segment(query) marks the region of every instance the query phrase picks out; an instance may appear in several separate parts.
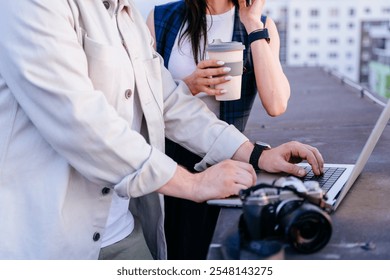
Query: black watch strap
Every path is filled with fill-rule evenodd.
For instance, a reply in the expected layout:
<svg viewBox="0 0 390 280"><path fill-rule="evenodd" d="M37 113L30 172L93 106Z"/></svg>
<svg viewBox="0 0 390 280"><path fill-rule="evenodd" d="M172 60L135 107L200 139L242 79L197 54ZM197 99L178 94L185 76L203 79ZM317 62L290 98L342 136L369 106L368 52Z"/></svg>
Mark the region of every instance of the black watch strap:
<svg viewBox="0 0 390 280"><path fill-rule="evenodd" d="M262 39L264 39L268 42L266 43L270 43L270 39L268 31L268 29L266 28L262 29L259 29L252 32L248 35L248 41L250 46L254 41L256 41Z"/></svg>
<svg viewBox="0 0 390 280"><path fill-rule="evenodd" d="M259 171L260 169L258 165L259 159L263 151L266 150L270 149L270 146L267 144L259 144L255 143L254 146L253 150L250 156L249 162L253 167L255 171Z"/></svg>

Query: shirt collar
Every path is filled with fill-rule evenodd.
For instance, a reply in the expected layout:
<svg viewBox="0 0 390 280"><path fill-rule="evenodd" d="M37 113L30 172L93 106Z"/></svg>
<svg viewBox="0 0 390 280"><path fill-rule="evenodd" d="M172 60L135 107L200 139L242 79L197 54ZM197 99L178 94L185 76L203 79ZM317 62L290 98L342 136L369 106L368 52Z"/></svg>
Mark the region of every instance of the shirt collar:
<svg viewBox="0 0 390 280"><path fill-rule="evenodd" d="M132 18L132 10L128 0L101 0L103 4L111 16L115 15L118 12L125 8L126 10Z"/></svg>

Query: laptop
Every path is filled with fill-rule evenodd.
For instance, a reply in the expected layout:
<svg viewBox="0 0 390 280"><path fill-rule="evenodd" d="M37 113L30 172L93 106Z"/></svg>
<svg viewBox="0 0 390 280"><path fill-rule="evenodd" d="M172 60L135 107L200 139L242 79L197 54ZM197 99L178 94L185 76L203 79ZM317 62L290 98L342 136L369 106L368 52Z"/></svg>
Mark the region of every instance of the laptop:
<svg viewBox="0 0 390 280"><path fill-rule="evenodd" d="M364 168L370 156L390 118L390 99L386 105L376 123L355 164L324 164L324 174L321 176L315 176L311 170L310 164L304 163L300 163L308 172L306 176L302 180L304 181L313 180L318 182L325 193L327 198L326 202L332 211L336 210ZM230 207L241 207L243 202L237 197L231 197L223 199L216 199L207 201L207 204ZM272 174L264 172L259 172L257 175L257 184L263 183L268 184L273 184L276 180L282 176L288 176L288 174Z"/></svg>

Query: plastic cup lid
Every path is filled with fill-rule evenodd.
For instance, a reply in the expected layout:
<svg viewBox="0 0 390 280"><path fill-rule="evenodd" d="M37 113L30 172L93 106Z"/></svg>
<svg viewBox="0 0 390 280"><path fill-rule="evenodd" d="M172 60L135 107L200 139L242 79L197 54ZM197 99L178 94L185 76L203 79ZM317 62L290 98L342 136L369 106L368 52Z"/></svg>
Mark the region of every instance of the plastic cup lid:
<svg viewBox="0 0 390 280"><path fill-rule="evenodd" d="M207 48L206 49L207 51L216 52L222 52L231 51L244 50L245 48L245 46L240 42L232 41L234 42L224 42L219 39L215 39L211 42L213 43L208 44Z"/></svg>

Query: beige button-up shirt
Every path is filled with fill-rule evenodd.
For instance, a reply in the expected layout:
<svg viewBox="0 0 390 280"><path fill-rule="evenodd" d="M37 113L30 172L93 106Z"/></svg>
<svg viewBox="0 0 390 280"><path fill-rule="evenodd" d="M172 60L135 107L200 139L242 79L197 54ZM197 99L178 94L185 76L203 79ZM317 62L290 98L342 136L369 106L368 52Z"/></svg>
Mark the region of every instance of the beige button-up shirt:
<svg viewBox="0 0 390 280"><path fill-rule="evenodd" d="M200 154L205 159L197 165L201 169L230 157L247 138L234 128L219 120L199 101L193 98L184 84L177 85L152 47L152 40L142 17L129 0L120 0L118 10L115 2L107 9L101 0L20 0L4 2L0 11L0 238L0 259L97 259L113 192L125 198L131 198L131 212L141 219L148 244L155 258L166 258L163 228L162 198L155 191L171 179L176 169L176 163L164 154L164 140L165 136ZM144 121L140 132L132 128L134 116ZM117 17L119 30L112 23L111 11ZM137 93L140 101L138 106L130 96Z"/></svg>

